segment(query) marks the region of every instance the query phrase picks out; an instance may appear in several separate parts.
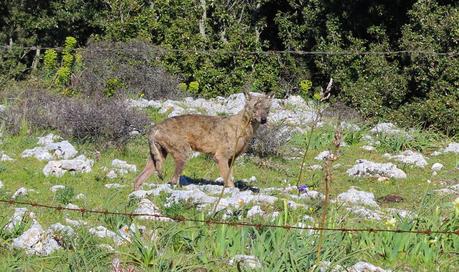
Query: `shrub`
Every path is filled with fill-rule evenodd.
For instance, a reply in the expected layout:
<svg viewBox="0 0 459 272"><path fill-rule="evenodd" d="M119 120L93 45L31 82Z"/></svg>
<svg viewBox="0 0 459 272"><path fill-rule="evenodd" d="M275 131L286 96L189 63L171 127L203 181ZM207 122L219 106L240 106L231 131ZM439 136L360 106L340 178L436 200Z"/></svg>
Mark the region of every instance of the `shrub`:
<svg viewBox="0 0 459 272"><path fill-rule="evenodd" d="M82 70L82 58L80 54L76 50L77 40L73 37L67 37L65 40L64 47L61 54L61 63L59 67L58 63L58 59L59 55L54 49L46 49L44 57L44 78L49 81L57 87L61 88L63 94L68 95L72 95L77 93L69 87L72 83L72 76L78 73Z"/></svg>
<svg viewBox="0 0 459 272"><path fill-rule="evenodd" d="M91 42L83 51L83 56L85 68L81 75L76 81L76 88L87 95L104 94L109 96L118 95L142 96L147 99L181 98L185 93L179 90L179 78L168 73L156 64L158 50L153 45L138 41L131 42Z"/></svg>
<svg viewBox="0 0 459 272"><path fill-rule="evenodd" d="M281 155L281 148L286 142L286 140L290 138L291 129L287 127L281 123L278 124L261 126L257 131L254 138L250 144L248 148L247 153L248 153L261 158L264 158L272 156L277 156Z"/></svg>
<svg viewBox="0 0 459 272"><path fill-rule="evenodd" d="M11 133L18 133L23 122L25 120L32 129L54 129L59 131L65 136L81 141L101 142L117 144L122 144L130 137L130 133L135 130L142 132L149 123L148 117L134 109L127 106L125 100L119 99L109 99L105 97L80 98L74 97L69 97L53 94L45 90L31 88L18 97L18 102L10 107L6 112L7 128Z"/></svg>

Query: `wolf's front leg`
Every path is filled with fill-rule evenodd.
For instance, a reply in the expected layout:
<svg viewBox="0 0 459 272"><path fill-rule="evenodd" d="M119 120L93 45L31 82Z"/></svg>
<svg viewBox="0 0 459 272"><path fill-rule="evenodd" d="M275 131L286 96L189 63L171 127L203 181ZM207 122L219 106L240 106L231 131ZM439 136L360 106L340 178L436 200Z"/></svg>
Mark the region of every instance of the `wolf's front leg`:
<svg viewBox="0 0 459 272"><path fill-rule="evenodd" d="M216 157L217 162L220 172L221 176L224 180L224 186L227 187L235 187L235 185L231 175L231 173L229 165L229 160L225 158L221 157Z"/></svg>

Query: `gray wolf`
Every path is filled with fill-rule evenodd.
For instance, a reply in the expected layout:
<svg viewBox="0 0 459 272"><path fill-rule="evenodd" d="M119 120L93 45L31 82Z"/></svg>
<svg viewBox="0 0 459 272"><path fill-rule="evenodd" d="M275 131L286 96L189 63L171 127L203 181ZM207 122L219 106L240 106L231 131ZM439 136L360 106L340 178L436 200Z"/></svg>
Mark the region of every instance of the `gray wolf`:
<svg viewBox="0 0 459 272"><path fill-rule="evenodd" d="M217 164L225 187L234 187L231 170L233 161L246 150L260 124L266 124L271 105L272 95L253 95L245 93L246 103L243 109L238 114L227 116L214 116L190 114L169 118L154 126L149 133L148 137L150 154L145 168L135 180L134 190L138 190L144 182L156 171L159 178L163 179L162 170L167 154L171 155L175 162L175 171L170 183L176 185L185 166L186 161L191 155L193 150L211 155Z"/></svg>

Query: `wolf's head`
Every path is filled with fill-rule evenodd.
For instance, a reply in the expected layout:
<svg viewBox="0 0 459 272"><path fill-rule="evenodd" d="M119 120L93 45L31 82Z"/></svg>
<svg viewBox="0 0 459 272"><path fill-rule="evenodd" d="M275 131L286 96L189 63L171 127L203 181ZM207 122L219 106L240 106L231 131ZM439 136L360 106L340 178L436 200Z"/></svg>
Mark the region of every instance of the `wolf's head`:
<svg viewBox="0 0 459 272"><path fill-rule="evenodd" d="M249 93L245 93L246 101L244 110L249 116L250 120L257 122L264 125L267 121L267 119L270 109L273 95L252 95Z"/></svg>

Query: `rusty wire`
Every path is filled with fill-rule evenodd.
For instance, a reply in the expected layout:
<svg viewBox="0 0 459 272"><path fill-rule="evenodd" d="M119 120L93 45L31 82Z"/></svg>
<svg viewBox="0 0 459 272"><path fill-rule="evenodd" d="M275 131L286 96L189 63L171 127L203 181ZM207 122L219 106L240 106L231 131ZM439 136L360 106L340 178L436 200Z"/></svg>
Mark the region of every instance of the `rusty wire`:
<svg viewBox="0 0 459 272"><path fill-rule="evenodd" d="M415 54L429 55L450 56L455 56L459 55L459 51L439 52L424 50L405 50L383 51L368 51L350 50L328 51L313 51L291 50L259 50L255 51L247 50L237 50L239 51L220 49L197 49L199 48L181 49L169 48L158 46L154 46L159 52L179 52L201 54L211 54L218 53L237 54L260 55L296 55L300 56L329 55L392 55ZM51 47L29 46L16 46L13 48L28 50L32 51L40 49L41 50L53 49L57 51L62 51L64 47ZM86 48L77 48L78 51L120 51L116 48L96 48L92 49ZM0 51L6 51L12 49L12 47L8 45L0 46ZM144 51L149 49L130 48L132 49L123 49L123 51Z"/></svg>
<svg viewBox="0 0 459 272"><path fill-rule="evenodd" d="M288 225L265 224L248 222L235 222L216 220L211 220L187 218L182 216L165 216L157 214L139 213L132 213L118 212L106 210L95 210L84 208L71 208L33 202L27 202L21 201L0 199L0 203L12 205L23 205L40 208L51 209L62 212L65 211L79 212L82 214L91 214L118 215L130 217L148 216L160 219L168 219L173 221L165 221L163 222L176 223L191 222L198 223L202 223L210 225L224 225L244 227L267 228L279 228L289 230L307 230L320 231L343 232L359 232L380 233L384 232L389 233L405 233L430 235L434 234L459 235L459 229L454 231L434 230L427 229L421 230L384 229L372 228L338 228L316 227Z"/></svg>

